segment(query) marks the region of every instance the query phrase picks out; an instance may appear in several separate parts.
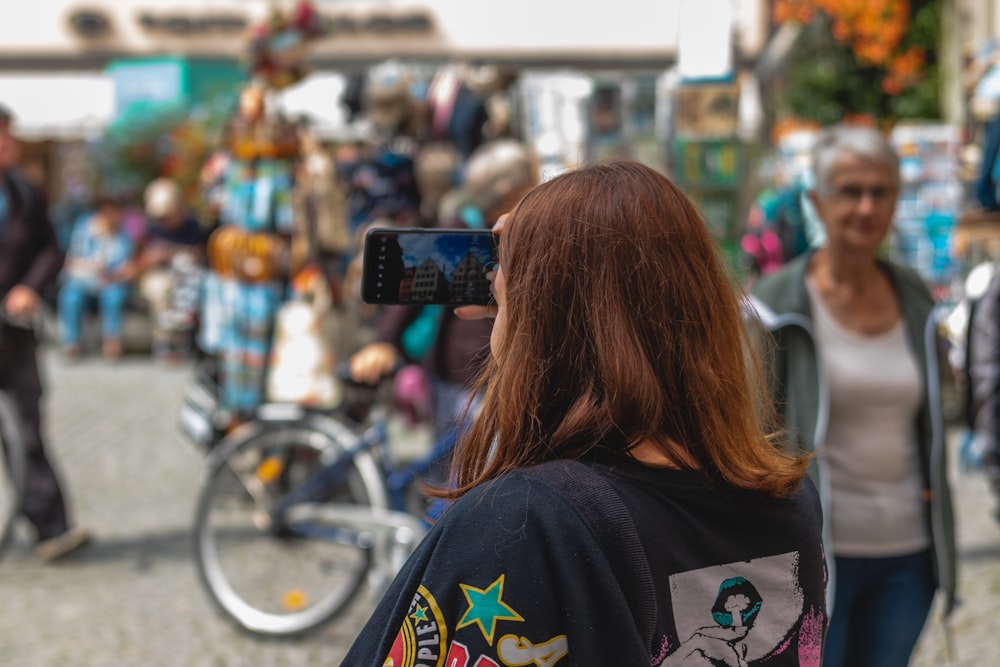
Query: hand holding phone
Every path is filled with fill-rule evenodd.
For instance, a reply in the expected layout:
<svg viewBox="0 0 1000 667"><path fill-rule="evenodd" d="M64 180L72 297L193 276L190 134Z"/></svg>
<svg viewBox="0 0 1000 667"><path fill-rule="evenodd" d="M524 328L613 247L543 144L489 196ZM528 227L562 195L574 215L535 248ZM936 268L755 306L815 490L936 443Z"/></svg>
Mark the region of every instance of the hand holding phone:
<svg viewBox="0 0 1000 667"><path fill-rule="evenodd" d="M495 302L490 304L482 305L473 304L460 306L456 307L454 311L455 315L460 318L469 320L488 319L496 318L498 313L498 307ZM499 243L499 235L502 231L508 218L509 214L502 214L494 224L491 231L497 239L497 243Z"/></svg>
<svg viewBox="0 0 1000 667"><path fill-rule="evenodd" d="M366 233L363 256L362 300L375 304L440 304L450 306L493 304L491 285L487 275L497 261L496 236L489 230L470 230L435 228L411 228L395 229L375 228Z"/></svg>

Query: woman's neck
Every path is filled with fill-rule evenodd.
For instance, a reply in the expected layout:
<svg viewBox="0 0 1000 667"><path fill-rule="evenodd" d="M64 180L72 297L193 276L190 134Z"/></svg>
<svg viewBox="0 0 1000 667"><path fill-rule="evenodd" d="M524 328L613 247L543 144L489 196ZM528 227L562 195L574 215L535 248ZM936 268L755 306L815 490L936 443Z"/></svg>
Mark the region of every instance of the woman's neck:
<svg viewBox="0 0 1000 667"><path fill-rule="evenodd" d="M670 442L671 448L669 453L656 443L647 439L640 442L628 450L628 454L638 462L649 467L677 469L691 468L695 467L693 460L682 448L672 441Z"/></svg>
<svg viewBox="0 0 1000 667"><path fill-rule="evenodd" d="M868 286L873 285L873 277L878 273L879 269L876 256L867 254L838 252L827 248L823 248L816 251L812 259L809 269L809 276L821 287L830 287L840 289L845 289L852 292L862 292Z"/></svg>

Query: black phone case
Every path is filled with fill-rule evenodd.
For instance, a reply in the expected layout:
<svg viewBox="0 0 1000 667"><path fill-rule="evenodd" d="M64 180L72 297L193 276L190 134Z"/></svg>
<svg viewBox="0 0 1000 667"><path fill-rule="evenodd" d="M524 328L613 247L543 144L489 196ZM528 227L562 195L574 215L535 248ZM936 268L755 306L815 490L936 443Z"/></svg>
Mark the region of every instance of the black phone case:
<svg viewBox="0 0 1000 667"><path fill-rule="evenodd" d="M494 303L490 283L485 275L497 261L496 237L488 230L472 230L441 228L376 229L366 233L363 255L362 298L367 303L389 305L438 304L452 306Z"/></svg>

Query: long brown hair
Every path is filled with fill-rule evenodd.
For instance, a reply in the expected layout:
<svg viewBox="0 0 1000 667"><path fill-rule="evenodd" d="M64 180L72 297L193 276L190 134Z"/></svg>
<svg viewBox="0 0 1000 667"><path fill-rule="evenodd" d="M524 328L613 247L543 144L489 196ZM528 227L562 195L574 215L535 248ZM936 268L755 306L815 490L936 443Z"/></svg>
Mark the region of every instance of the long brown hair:
<svg viewBox="0 0 1000 667"><path fill-rule="evenodd" d="M483 400L477 416L455 454L452 496L459 496L475 486L509 471L558 458L579 458L596 446L625 451L642 440L651 441L674 460L694 462L689 467L717 472L734 485L782 497L796 488L806 472L807 458L786 452L767 435L766 424L773 414L742 314L740 297L726 271L709 230L691 201L664 175L635 161L619 161L592 165L560 176L533 189L512 211L501 235L500 260L506 283L505 332L480 381Z"/></svg>

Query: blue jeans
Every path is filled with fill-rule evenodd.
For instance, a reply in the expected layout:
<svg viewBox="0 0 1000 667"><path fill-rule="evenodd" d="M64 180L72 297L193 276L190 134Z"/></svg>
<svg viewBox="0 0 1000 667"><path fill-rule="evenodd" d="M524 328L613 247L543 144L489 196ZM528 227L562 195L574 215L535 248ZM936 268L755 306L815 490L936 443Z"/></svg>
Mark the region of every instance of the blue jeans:
<svg viewBox="0 0 1000 667"><path fill-rule="evenodd" d="M836 580L833 609L826 637L823 663L824 667L907 667L932 605L936 587L930 549L904 556L880 558L835 557Z"/></svg>
<svg viewBox="0 0 1000 667"><path fill-rule="evenodd" d="M463 385L436 379L432 379L432 403L434 407L434 435L437 440L443 439L445 435L469 425L467 422L462 422L463 412L471 395L471 390ZM474 414L475 402L473 402L473 411L470 415Z"/></svg>
<svg viewBox="0 0 1000 667"><path fill-rule="evenodd" d="M63 345L79 345L81 337L81 322L84 311L91 300L96 298L98 302L103 340L120 340L124 310L129 291L129 283L114 283L106 285L96 285L89 281L69 279L60 288L58 296L58 315L60 339Z"/></svg>
<svg viewBox="0 0 1000 667"><path fill-rule="evenodd" d="M474 400L466 421L462 420L464 410L471 395L471 390L463 385L435 379L432 382L432 400L434 408L434 457L440 457L430 469L426 478L431 483L442 484L446 481L452 456L450 452L456 445L465 429L469 427L478 401L478 397ZM427 510L425 518L429 525L436 521L451 503L441 499L434 499ZM447 456L440 456L446 452Z"/></svg>

